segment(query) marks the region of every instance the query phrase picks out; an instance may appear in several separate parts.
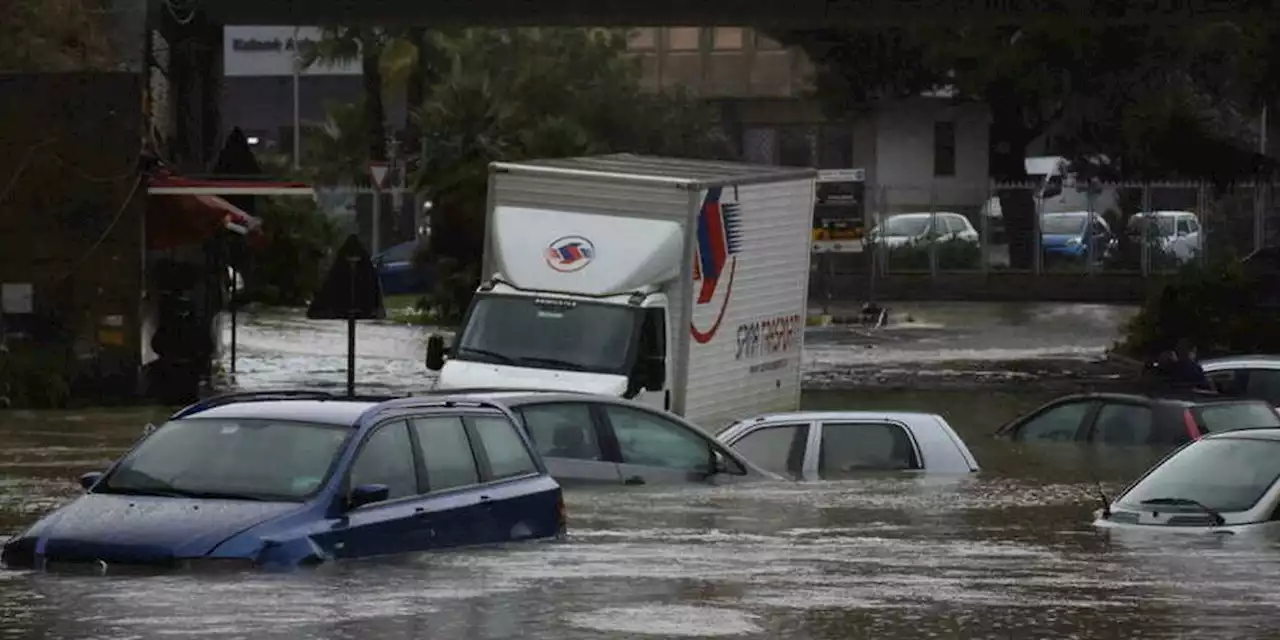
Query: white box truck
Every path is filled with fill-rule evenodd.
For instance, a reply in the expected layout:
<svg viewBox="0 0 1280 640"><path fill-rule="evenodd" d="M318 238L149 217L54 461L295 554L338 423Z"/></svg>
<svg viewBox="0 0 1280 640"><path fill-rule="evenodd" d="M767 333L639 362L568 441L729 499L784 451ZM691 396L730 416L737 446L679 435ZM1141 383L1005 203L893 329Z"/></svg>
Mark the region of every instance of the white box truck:
<svg viewBox="0 0 1280 640"><path fill-rule="evenodd" d="M482 282L447 356L443 338L434 335L428 343L427 368L439 371L436 389L489 388L568 390L617 395L678 413L709 431L755 413L798 408L816 175L813 169L621 155L491 164Z"/></svg>

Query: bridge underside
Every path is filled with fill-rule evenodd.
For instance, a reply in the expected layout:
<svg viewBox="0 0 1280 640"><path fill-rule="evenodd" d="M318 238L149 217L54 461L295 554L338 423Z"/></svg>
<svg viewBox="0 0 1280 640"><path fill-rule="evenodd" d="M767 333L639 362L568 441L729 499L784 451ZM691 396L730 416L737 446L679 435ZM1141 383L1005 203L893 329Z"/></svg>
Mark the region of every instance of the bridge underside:
<svg viewBox="0 0 1280 640"><path fill-rule="evenodd" d="M416 24L426 26L525 26L548 25L583 26L719 25L797 28L862 25L913 24L924 22L964 23L1023 22L1060 19L1066 16L1109 21L1138 23L1191 21L1238 15L1274 20L1280 8L1272 6L1274 0L1156 0L1145 2L1102 0L360 0L202 0L209 17L222 24L284 25L313 24Z"/></svg>

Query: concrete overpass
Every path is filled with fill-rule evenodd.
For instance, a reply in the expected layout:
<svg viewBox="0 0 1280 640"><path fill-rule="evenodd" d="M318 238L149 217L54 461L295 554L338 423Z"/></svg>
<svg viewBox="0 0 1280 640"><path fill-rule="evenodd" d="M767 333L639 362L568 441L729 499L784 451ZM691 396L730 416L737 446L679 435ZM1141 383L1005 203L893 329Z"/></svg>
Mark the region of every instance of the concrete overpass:
<svg viewBox="0 0 1280 640"><path fill-rule="evenodd" d="M314 24L395 24L496 26L549 25L586 26L717 25L799 28L884 24L1029 22L1069 17L1129 23L1183 22L1244 15L1273 21L1280 13L1280 0L201 0L181 2L169 0L184 7L195 4L214 21L223 24L281 25Z"/></svg>

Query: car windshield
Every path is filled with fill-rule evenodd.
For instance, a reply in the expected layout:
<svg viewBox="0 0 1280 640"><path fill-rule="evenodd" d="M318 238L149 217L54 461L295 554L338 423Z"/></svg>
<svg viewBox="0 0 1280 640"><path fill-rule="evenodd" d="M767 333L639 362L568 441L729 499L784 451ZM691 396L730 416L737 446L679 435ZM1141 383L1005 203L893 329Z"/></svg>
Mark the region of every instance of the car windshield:
<svg viewBox="0 0 1280 640"><path fill-rule="evenodd" d="M1051 235L1077 235L1083 233L1087 214L1079 213L1077 214L1051 214L1042 216L1041 225L1041 233Z"/></svg>
<svg viewBox="0 0 1280 640"><path fill-rule="evenodd" d="M187 418L169 422L157 429L123 460L97 488L95 492L257 500L301 501L317 491L328 475L330 467L352 429L339 426L275 420Z"/></svg>
<svg viewBox="0 0 1280 640"><path fill-rule="evenodd" d="M886 236L905 236L912 237L922 235L926 232L929 226L930 216L926 215L899 215L890 217L884 221L882 233Z"/></svg>
<svg viewBox="0 0 1280 640"><path fill-rule="evenodd" d="M618 374L625 374L633 334L639 327L639 309L627 306L524 296L482 295L475 299L467 323L458 340L454 357L458 359L533 367Z"/></svg>
<svg viewBox="0 0 1280 640"><path fill-rule="evenodd" d="M1199 422L1206 432L1214 432L1241 429L1269 428L1280 427L1280 414L1268 404L1263 402L1241 402L1204 405L1194 410Z"/></svg>
<svg viewBox="0 0 1280 640"><path fill-rule="evenodd" d="M1127 224L1127 232L1131 235L1140 235L1142 228L1144 219L1150 219L1152 227L1151 232L1156 235L1173 235L1174 231L1174 218L1167 216L1144 216L1140 214L1131 216Z"/></svg>
<svg viewBox="0 0 1280 640"><path fill-rule="evenodd" d="M1218 512L1238 512L1250 509L1280 477L1280 441L1238 437L1221 437L1201 440L1185 447L1165 460L1123 495L1120 501L1127 509L1148 510L1152 507L1143 502L1165 498L1195 501ZM1168 505L1162 505L1161 510L1168 510Z"/></svg>

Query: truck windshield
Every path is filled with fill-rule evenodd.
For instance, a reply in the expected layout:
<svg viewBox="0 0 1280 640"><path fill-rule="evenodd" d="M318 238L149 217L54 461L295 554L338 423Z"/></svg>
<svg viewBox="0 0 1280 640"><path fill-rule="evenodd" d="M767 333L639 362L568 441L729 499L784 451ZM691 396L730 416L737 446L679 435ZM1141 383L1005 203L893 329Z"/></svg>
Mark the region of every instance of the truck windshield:
<svg viewBox="0 0 1280 640"><path fill-rule="evenodd" d="M640 317L637 309L628 306L525 296L483 295L476 297L467 322L456 343L454 359L520 366L616 374L626 374L629 348Z"/></svg>

